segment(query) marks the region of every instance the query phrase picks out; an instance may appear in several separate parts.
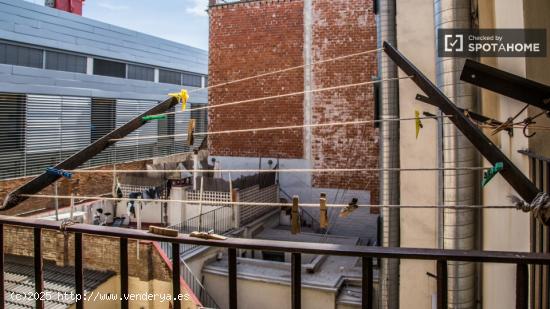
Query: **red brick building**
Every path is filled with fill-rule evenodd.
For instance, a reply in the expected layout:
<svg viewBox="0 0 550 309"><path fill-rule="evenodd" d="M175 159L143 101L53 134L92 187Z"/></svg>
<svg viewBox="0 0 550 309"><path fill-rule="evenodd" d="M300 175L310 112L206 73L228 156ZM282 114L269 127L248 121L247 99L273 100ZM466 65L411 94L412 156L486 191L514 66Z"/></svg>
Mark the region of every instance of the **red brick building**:
<svg viewBox="0 0 550 309"><path fill-rule="evenodd" d="M375 17L372 0L278 0L238 1L225 4L221 1L210 0L210 11L209 86L228 81L369 50L377 48ZM268 131L209 136L209 149L214 156L238 157L277 157L283 159L301 159L305 161L304 167L319 168L378 168L378 131L373 123L351 126L339 126L279 131ZM373 84L343 89L310 93L281 98L209 109L209 131L217 131L265 127L338 122L375 119L376 115ZM299 69L209 89L209 104L214 105L237 101L369 81L377 74L376 53L371 53L337 61L305 66ZM334 188L370 191L372 203L377 202L378 182L378 173L315 173L311 175L311 185L316 188Z"/></svg>

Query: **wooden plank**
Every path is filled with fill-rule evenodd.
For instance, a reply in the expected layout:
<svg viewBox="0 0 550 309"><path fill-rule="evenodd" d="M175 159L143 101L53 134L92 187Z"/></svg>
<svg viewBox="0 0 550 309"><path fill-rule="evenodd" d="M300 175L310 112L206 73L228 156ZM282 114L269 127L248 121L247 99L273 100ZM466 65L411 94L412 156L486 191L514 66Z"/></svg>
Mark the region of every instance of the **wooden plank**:
<svg viewBox="0 0 550 309"><path fill-rule="evenodd" d="M384 42L384 51L397 65L406 75L411 76L412 81L428 96L430 101L434 102L445 115L453 116L449 118L454 124L483 156L493 165L499 162L504 163L504 168L500 173L522 198L530 204L539 192L539 191L533 182L527 178L503 152L495 145L491 142L489 138L466 117L454 103L446 96L417 68L395 48L386 42Z"/></svg>
<svg viewBox="0 0 550 309"><path fill-rule="evenodd" d="M109 133L55 166L56 169L72 170L77 168L114 143L112 140L122 138L144 125L148 123L142 120L143 116L159 114L168 110L178 104L178 100L174 98L170 98L134 118L127 123ZM0 210L4 210L12 208L28 198L20 195L27 194L35 194L53 183L62 176L54 175L44 172L44 173L34 178L28 182L9 193L6 197L3 204L0 208Z"/></svg>

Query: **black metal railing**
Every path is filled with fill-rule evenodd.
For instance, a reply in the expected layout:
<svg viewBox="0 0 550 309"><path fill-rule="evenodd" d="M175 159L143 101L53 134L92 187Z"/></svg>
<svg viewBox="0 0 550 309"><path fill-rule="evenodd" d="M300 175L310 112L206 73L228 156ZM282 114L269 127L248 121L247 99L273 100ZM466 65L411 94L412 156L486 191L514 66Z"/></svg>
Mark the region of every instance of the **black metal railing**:
<svg viewBox="0 0 550 309"><path fill-rule="evenodd" d="M274 251L291 253L291 303L293 309L301 309L301 254L308 254L343 256L353 256L362 258L362 308L373 308L372 298L373 286L373 258L389 258L437 261L437 309L447 308L447 261L462 261L488 263L501 263L516 264L516 309L528 309L528 265L549 265L550 255L540 253L452 250L409 248L391 248L296 242L235 238L229 238L225 240L207 240L195 238L181 233L177 238L152 234L145 231L131 229L79 224L64 227L64 233L75 233L75 287L77 292L83 292L82 234L115 237L120 238L120 293L128 293L128 239L136 239L172 243L172 260L179 259L179 244L191 244L227 248L228 252L228 277L229 309L237 309L237 249ZM62 225L58 222L35 219L0 216L0 228L2 236L4 225L10 225L34 228L35 293L44 293L41 239L41 229L62 230ZM173 263L172 271L173 295L180 293L180 263ZM181 309L180 299L176 297L173 303L173 309ZM39 298L36 301L36 308L44 309L44 300ZM3 268L3 237L0 237L0 255ZM121 308L128 308L128 299L121 297ZM0 293L0 308L4 308L4 294ZM83 309L83 300L77 300L76 308ZM4 283L4 273L1 273L0 282Z"/></svg>

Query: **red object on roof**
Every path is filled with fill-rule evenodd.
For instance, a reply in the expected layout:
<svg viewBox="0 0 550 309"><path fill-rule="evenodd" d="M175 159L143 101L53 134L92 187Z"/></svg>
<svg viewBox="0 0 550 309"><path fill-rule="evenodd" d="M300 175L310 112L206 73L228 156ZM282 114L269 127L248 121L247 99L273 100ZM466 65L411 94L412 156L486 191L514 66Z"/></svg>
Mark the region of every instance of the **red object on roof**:
<svg viewBox="0 0 550 309"><path fill-rule="evenodd" d="M68 12L82 16L82 10L83 4L85 0L55 0L55 8L63 11Z"/></svg>

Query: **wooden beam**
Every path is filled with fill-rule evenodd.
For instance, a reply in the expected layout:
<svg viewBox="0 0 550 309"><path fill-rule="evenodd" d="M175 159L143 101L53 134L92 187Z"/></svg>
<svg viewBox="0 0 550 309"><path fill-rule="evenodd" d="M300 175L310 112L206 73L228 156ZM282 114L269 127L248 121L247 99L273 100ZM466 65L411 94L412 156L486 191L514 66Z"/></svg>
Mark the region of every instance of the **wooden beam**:
<svg viewBox="0 0 550 309"><path fill-rule="evenodd" d="M161 114L178 104L177 98L170 98L134 118L125 124L99 139L65 160L55 166L56 169L63 170L70 170L75 169L101 152L114 143L112 140L122 138L126 136L142 126L146 123L142 118L149 115ZM23 194L34 194L40 191L60 178L61 176L45 172L11 192L7 195L0 210L6 210L14 207L28 198L23 196Z"/></svg>
<svg viewBox="0 0 550 309"><path fill-rule="evenodd" d="M538 188L517 168L513 162L504 155L497 146L493 144L491 140L465 116L461 110L430 81L427 77L396 49L385 41L384 43L384 51L408 76L412 76L413 81L445 115L452 116L448 119L453 122L458 129L462 132L479 152L493 165L500 161L504 164L504 168L500 173L504 178L526 202L531 203L539 192Z"/></svg>

